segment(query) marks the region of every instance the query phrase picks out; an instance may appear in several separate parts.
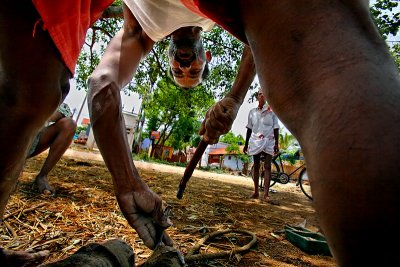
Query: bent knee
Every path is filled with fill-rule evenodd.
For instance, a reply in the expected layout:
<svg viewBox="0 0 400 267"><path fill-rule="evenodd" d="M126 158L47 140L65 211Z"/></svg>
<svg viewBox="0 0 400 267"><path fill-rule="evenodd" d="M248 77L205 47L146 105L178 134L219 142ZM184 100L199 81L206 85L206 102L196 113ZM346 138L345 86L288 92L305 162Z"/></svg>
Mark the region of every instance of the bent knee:
<svg viewBox="0 0 400 267"><path fill-rule="evenodd" d="M75 134L77 126L77 124L72 118L68 118L67 117L60 119L57 123L58 125L62 130L64 132L69 136L73 136Z"/></svg>

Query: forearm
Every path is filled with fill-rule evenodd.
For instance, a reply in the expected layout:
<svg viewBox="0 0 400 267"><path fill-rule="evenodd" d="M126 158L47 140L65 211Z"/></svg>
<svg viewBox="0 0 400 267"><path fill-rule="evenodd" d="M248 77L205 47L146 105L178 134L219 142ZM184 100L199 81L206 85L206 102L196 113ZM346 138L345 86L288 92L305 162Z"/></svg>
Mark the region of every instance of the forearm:
<svg viewBox="0 0 400 267"><path fill-rule="evenodd" d="M130 12L125 10L124 16L128 14L124 22L124 27L110 42L100 63L89 79L88 105L95 139L106 164L112 175L117 194L123 192L140 190L145 185L141 180L133 162L130 149L128 145L125 125L122 114L120 90L131 80L142 58L148 53L153 43L148 41L148 39L141 30L134 17L129 17Z"/></svg>
<svg viewBox="0 0 400 267"><path fill-rule="evenodd" d="M245 146L248 146L249 141L252 131L252 129L248 128L247 129L246 133Z"/></svg>
<svg viewBox="0 0 400 267"><path fill-rule="evenodd" d="M94 96L89 97L89 108L93 132L97 145L112 176L115 189L117 195L130 191L138 191L143 188L143 184L135 167L127 141L125 125L120 107L121 103L120 90L115 84L109 84ZM91 89L93 91L92 84L89 84Z"/></svg>
<svg viewBox="0 0 400 267"><path fill-rule="evenodd" d="M243 49L243 52L238 72L234 83L231 90L227 95L228 96L234 98L242 104L249 88L255 77L256 73L255 66L253 58L252 53L249 47L245 45Z"/></svg>
<svg viewBox="0 0 400 267"><path fill-rule="evenodd" d="M277 128L278 129L274 129L274 133L275 145L278 145L279 143L279 129Z"/></svg>

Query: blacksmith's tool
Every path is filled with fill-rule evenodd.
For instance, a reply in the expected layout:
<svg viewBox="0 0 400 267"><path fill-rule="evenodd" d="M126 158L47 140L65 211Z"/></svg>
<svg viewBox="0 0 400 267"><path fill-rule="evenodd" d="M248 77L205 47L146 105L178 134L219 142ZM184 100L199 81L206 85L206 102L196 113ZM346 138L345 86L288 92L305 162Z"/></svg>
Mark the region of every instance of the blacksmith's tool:
<svg viewBox="0 0 400 267"><path fill-rule="evenodd" d="M191 177L197 164L201 158L204 152L208 145L202 138L192 158L186 168L183 177L182 177L178 188L177 197L178 199L182 199L185 188L187 183Z"/></svg>

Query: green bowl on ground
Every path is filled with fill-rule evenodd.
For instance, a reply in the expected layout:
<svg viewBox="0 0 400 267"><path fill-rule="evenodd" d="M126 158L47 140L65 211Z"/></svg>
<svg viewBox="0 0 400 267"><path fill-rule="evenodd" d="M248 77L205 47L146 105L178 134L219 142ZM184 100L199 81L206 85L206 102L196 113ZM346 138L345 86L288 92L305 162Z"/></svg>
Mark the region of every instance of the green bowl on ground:
<svg viewBox="0 0 400 267"><path fill-rule="evenodd" d="M318 255L331 256L329 248L325 238L322 234L314 232L302 227L297 227L293 226L285 225L285 233L286 239L290 241L294 245L299 248L303 251L311 255Z"/></svg>

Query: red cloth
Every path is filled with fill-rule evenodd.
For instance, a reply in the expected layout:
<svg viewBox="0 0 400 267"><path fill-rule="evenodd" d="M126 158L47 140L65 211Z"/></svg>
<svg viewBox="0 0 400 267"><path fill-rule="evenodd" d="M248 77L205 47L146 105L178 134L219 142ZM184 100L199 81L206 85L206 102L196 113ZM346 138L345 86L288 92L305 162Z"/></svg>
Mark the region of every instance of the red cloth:
<svg viewBox="0 0 400 267"><path fill-rule="evenodd" d="M53 41L58 49L65 64L73 75L74 73L77 60L81 49L85 40L86 33L90 26L100 17L102 13L109 5L113 3L113 0L32 0L44 23L44 29L48 31Z"/></svg>
<svg viewBox="0 0 400 267"><path fill-rule="evenodd" d="M229 32L234 36L243 42L247 44L247 39L245 35L240 15L240 10L232 8L235 6L234 2L239 0L180 0L184 5L193 12L194 12L210 19Z"/></svg>

